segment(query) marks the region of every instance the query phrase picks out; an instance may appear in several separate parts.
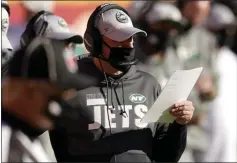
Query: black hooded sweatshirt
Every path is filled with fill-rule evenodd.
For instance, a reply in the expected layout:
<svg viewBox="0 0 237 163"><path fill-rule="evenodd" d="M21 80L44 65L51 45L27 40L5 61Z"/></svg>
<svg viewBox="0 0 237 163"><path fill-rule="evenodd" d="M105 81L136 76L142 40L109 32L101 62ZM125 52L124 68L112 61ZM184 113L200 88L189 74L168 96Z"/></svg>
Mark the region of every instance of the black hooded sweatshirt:
<svg viewBox="0 0 237 163"><path fill-rule="evenodd" d="M175 122L171 124L152 123L144 124L139 122L156 100L161 90L160 86L154 77L147 73L137 70L136 66L132 66L127 72L120 76L112 76L106 75L96 68L91 58L84 58L78 62L79 68L79 73L86 73L98 79L98 82L88 88L78 91L76 96L72 98L69 102L76 110L78 114L78 119L68 122L68 128L58 128L50 132L50 139L58 162L154 162L178 162L186 146L186 142L187 130L186 125L180 125Z"/></svg>

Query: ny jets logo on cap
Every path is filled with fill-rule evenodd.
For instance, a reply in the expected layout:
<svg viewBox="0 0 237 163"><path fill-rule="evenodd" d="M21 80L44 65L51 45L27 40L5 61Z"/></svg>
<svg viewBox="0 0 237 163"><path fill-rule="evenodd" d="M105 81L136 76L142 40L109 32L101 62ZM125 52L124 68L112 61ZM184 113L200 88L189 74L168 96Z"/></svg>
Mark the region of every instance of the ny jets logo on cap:
<svg viewBox="0 0 237 163"><path fill-rule="evenodd" d="M67 27L68 26L65 20L64 19L60 19L59 18L58 23L61 27Z"/></svg>
<svg viewBox="0 0 237 163"><path fill-rule="evenodd" d="M116 14L116 18L119 22L123 23L127 23L128 21L128 16L121 12L117 12Z"/></svg>

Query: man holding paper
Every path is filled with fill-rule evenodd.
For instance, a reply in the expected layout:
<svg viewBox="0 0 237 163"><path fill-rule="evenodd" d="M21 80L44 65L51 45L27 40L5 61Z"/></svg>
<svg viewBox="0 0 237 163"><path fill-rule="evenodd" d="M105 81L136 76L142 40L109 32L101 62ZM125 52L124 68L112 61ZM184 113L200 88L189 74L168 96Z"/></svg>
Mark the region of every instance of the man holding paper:
<svg viewBox="0 0 237 163"><path fill-rule="evenodd" d="M137 70L136 66L137 60L134 55L133 38L135 34L142 34L146 37L146 32L134 27L130 18L126 10L115 4L104 4L97 7L90 17L87 26L84 39L87 50L91 53L91 57L85 58L78 61L79 69L79 74L85 73L97 78L98 81L90 87L82 90L78 90L77 95L68 101L78 112L79 118L67 128L58 128L50 133L52 145L58 162L178 162L186 146L187 129L186 124L191 120L194 109L192 102L183 100L177 103L173 103L169 113L174 117L174 122L168 123L151 122L141 123L144 116L153 105L161 92L161 88L156 79L147 73Z"/></svg>

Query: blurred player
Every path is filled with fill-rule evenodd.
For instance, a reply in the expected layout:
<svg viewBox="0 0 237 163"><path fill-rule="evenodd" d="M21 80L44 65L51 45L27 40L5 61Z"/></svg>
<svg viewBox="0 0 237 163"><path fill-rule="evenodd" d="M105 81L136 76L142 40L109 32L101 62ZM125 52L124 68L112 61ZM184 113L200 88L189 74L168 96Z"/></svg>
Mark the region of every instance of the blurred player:
<svg viewBox="0 0 237 163"><path fill-rule="evenodd" d="M179 0L176 7L167 2L133 2L138 3L137 7L140 6L141 12L134 12L134 14L138 13L135 17L137 24L142 26L142 21L153 20L159 20L163 18L169 18L169 21L157 21L157 23L153 23L153 31L145 26L142 28L148 32L147 42L144 38L140 39L140 43L137 47L136 51L138 54L144 51L154 53L155 50L157 55L146 56L150 53L143 53L139 59L144 62L140 66L141 70L152 73L151 74L158 79L162 86L166 85L167 80L176 69L192 69L200 66L204 67L204 72L201 76L195 88L190 94L189 98L195 106L195 112L192 121L190 121L188 129L188 141L185 153L181 156L181 161L193 161L193 153L198 153L206 148L206 141L202 127L198 126L202 123L207 108L204 104L215 97L217 91L215 85L216 80L215 59L216 55L215 36L204 28L201 25L208 15L210 6L210 2L202 1L193 1ZM187 150L189 157L183 159L186 154ZM146 46L153 42L153 46ZM177 7L181 10L177 11ZM145 62L143 61L145 57Z"/></svg>
<svg viewBox="0 0 237 163"><path fill-rule="evenodd" d="M207 162L236 162L237 160L237 119L237 105L236 101L237 95L237 56L228 46L233 34L233 29L235 30L237 26L236 19L233 12L226 6L218 3L213 5L209 16L204 26L216 36L217 44L217 59L216 63L218 71L219 76L219 80L218 84L219 92L216 99L211 103L208 113L208 117L206 129L208 136L208 146L205 153L202 161Z"/></svg>
<svg viewBox="0 0 237 163"><path fill-rule="evenodd" d="M184 23L180 12L177 7L170 3L164 2L146 2L144 7L146 11L140 15L140 18L136 18L136 22L139 27L147 32L148 34L147 38L137 36L135 40L135 52L140 62L138 65L138 68L143 71L150 73L152 75L158 80L162 88L166 84L167 80L170 77L165 74L165 69L162 65L168 48L171 47L184 27ZM141 3L140 2L133 2L135 3Z"/></svg>
<svg viewBox="0 0 237 163"><path fill-rule="evenodd" d="M9 65L9 69L7 77L3 80L2 87L2 162L50 162L40 143L36 137L38 133L40 133L44 131L65 124L60 121L65 118L72 118L76 116L71 108L65 101L68 98L79 88L85 88L88 82L83 83L77 73L77 64L74 60L73 51L69 50L62 41L51 40L40 38L36 38L28 45L16 51Z"/></svg>
<svg viewBox="0 0 237 163"><path fill-rule="evenodd" d="M168 73L171 74L174 70L179 69L189 69L201 66L205 69L204 70L189 97L189 99L192 99L196 109L188 131L188 141L186 150L181 158L181 161L186 162L190 162L195 161L199 162L201 158L200 156L205 150L208 144L203 126L206 118L208 107L209 102L215 98L218 92L217 86L218 78L216 63L217 54L216 53L216 40L214 35L203 27L203 23L207 18L209 14L211 6L211 1L199 1L177 0L176 3L177 6L180 10L183 16L189 22L184 32L182 33L172 49L169 49L167 57L165 63Z"/></svg>
<svg viewBox="0 0 237 163"><path fill-rule="evenodd" d="M63 18L53 14L53 13L46 11L39 11L32 17L31 18L28 22L25 30L21 36L20 43L21 46L27 46L35 37L40 36L64 41L64 42L68 47L69 48L75 52L76 45L80 45L83 41L81 36L73 33L70 30L67 23ZM54 154L51 147L49 140L49 136L48 136L47 132L40 137L45 148L46 148L48 153L52 153L49 155L55 160Z"/></svg>

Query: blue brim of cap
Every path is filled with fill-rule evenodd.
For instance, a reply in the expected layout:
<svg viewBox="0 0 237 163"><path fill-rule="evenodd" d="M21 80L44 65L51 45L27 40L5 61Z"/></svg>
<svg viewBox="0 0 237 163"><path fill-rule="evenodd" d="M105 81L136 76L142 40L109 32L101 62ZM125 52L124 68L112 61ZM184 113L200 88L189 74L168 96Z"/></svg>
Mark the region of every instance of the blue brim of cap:
<svg viewBox="0 0 237 163"><path fill-rule="evenodd" d="M64 40L75 43L82 44L83 42L83 38L79 35L71 33L62 33L50 32L52 33L47 33L46 37L58 40Z"/></svg>

